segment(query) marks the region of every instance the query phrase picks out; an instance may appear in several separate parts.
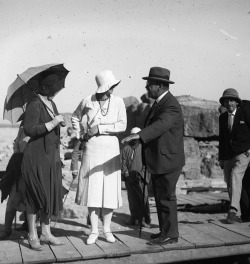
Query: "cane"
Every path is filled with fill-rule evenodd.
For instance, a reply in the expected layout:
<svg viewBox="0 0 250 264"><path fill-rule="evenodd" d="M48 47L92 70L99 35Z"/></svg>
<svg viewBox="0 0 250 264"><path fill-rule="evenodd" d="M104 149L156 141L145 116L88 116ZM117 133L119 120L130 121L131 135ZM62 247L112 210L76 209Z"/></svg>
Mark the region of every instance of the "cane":
<svg viewBox="0 0 250 264"><path fill-rule="evenodd" d="M144 172L144 176L143 183L144 183L143 187L143 191L142 200L140 214L140 222L139 233L139 237L141 237L142 224L142 220L144 211L144 202L145 196L146 180L146 167L145 165Z"/></svg>
<svg viewBox="0 0 250 264"><path fill-rule="evenodd" d="M66 201L68 195L72 185L75 179L76 178L73 178L69 187L69 190L65 196L63 202L63 208ZM56 225L59 217L59 214L56 218L56 220L54 224L54 229Z"/></svg>

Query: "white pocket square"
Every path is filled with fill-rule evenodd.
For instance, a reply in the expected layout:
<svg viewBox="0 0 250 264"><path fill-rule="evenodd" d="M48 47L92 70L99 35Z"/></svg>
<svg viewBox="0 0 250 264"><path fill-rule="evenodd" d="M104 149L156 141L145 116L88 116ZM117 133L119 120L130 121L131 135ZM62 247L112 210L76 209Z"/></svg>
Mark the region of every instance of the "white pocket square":
<svg viewBox="0 0 250 264"><path fill-rule="evenodd" d="M245 122L244 121L240 121L240 124L245 124Z"/></svg>

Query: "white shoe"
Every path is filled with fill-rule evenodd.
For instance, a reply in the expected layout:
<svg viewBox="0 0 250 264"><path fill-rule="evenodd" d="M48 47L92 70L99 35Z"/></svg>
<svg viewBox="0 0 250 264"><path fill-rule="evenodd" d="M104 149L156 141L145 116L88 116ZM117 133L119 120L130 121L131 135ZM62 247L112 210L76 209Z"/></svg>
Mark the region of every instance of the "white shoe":
<svg viewBox="0 0 250 264"><path fill-rule="evenodd" d="M114 243L116 241L114 236L113 236L112 232L108 232L104 233L104 234L107 242L112 243Z"/></svg>
<svg viewBox="0 0 250 264"><path fill-rule="evenodd" d="M87 240L87 245L90 245L95 243L96 241L97 240L98 240L99 233L90 233L90 234Z"/></svg>

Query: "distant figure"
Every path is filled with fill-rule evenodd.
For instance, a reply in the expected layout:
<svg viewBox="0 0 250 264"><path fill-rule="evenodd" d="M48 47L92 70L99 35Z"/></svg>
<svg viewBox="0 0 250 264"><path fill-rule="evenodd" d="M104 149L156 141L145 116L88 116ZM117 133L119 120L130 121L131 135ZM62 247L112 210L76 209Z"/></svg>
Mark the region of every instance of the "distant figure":
<svg viewBox="0 0 250 264"><path fill-rule="evenodd" d="M176 185L185 162L183 139L183 128L184 124L180 105L176 99L169 91L169 84L175 83L169 80L170 74L170 70L160 67L151 67L148 77L142 78L147 81L146 87L149 97L155 99L155 101L146 118L145 126L140 132L131 135L123 139L122 144L139 138L142 143L146 168L151 174L153 189L156 203L160 233L151 235L151 244L165 244L178 242L178 238L179 234L178 229L176 191Z"/></svg>
<svg viewBox="0 0 250 264"><path fill-rule="evenodd" d="M52 215L58 215L63 208L62 201L62 175L60 155L60 123L64 121L63 116L58 113L56 106L52 99L55 95L54 84L58 82L58 77L54 73L44 78L37 92L39 96L35 96L27 105L24 120L24 130L27 135L30 136L30 140L25 150L22 165L22 172L26 188L26 197L25 202L29 229L28 240L30 247L34 250L42 250L41 243L57 246L64 245L61 241L51 234L50 221ZM40 210L41 235L39 241L36 226L36 215Z"/></svg>
<svg viewBox="0 0 250 264"><path fill-rule="evenodd" d="M110 228L111 221L114 209L118 208L122 205L121 188L121 171L119 143L117 134L125 131L127 122L126 111L124 103L122 99L112 94L114 88L121 82L115 79L113 72L109 70L105 70L96 75L96 82L98 87L96 93L82 100L72 115L72 126L76 131L79 139L80 135L80 129L79 125L83 117L87 115L87 132L82 139L85 143L83 148L82 161L79 175L77 192L76 197L76 203L80 205L84 205L88 207L91 223L91 232L87 240L87 244L91 244L95 243L99 235L98 228L98 217L100 209L102 207L103 219L103 230L107 241L111 243L116 242Z"/></svg>
<svg viewBox="0 0 250 264"><path fill-rule="evenodd" d="M0 188L2 192L1 203L9 196L9 198L6 206L5 219L4 231L0 235L0 240L4 240L8 239L12 232L12 223L16 214L16 211L25 212L25 207L23 194L25 190L25 185L21 173L21 165L23 157L23 153L26 146L29 140L29 137L25 135L23 128L23 124L21 122L18 132L17 136L14 142L14 146L13 147L14 153L11 157L2 180L0 182ZM19 231L28 231L27 221L27 219L18 230Z"/></svg>
<svg viewBox="0 0 250 264"><path fill-rule="evenodd" d="M227 184L230 200L230 208L225 223L232 224L236 222L241 222L240 215L240 200L242 189L242 181L245 173L250 162L250 102L246 101L242 102L236 90L232 88L229 88L224 91L222 96L219 101L227 110L227 111L221 114L219 118L219 157L220 165L224 172L225 181Z"/></svg>
<svg viewBox="0 0 250 264"><path fill-rule="evenodd" d="M137 139L129 142L129 144L124 147L122 151L122 178L124 179L127 191L130 213L131 214L130 219L128 223L130 225L136 225L139 221L141 216L142 202L144 198L143 214L142 219L142 226L149 228L151 223L148 197L148 184L150 180L150 174L146 171L146 179L144 179L145 175L145 167L142 163L142 146L139 140ZM136 127L131 130L131 134L138 133L142 129ZM143 193L144 183L145 185L145 193L143 198Z"/></svg>

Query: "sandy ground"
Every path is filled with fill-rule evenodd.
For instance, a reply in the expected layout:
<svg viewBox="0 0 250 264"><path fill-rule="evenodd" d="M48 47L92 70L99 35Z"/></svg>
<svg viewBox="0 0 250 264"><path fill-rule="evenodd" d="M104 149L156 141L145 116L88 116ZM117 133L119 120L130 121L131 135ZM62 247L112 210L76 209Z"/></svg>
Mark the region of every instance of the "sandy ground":
<svg viewBox="0 0 250 264"><path fill-rule="evenodd" d="M57 219L53 219L52 226L52 230L54 234L59 236L70 235L74 236L87 235L90 231L90 227L86 224L87 208L85 207L79 206L74 203L77 184L77 178L71 185L72 179L70 169L69 171L70 160L64 161L65 166L63 169L63 185L69 189L70 184L71 188L66 198L64 205L64 210L61 217ZM126 190L122 189L123 206L115 211L112 220L112 225L111 227L114 232L117 231L133 229L138 229L138 226L129 226L125 223L129 220L129 210ZM202 213L183 212L179 210L178 215L179 223L205 223L214 220L220 220L226 217L226 213L213 213L209 210ZM17 133L17 128L0 128L0 148L3 158L0 162L0 166L3 166L9 158L12 146L12 143ZM158 224L155 205L153 197L150 197L150 207L152 223L151 228L148 232L156 232ZM6 205L6 200L0 206L0 230L3 230ZM25 236L27 233L14 231L9 239L13 239ZM17 213L16 225L17 227L23 222L20 219L20 213ZM102 223L100 220L99 224L100 232L102 232ZM13 222L13 229L15 225Z"/></svg>

